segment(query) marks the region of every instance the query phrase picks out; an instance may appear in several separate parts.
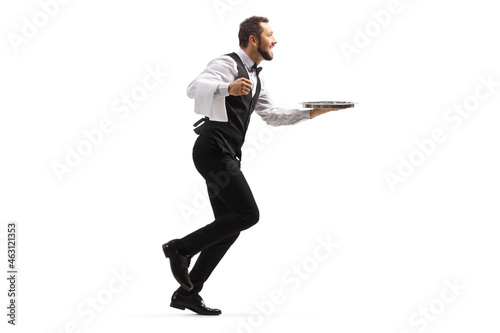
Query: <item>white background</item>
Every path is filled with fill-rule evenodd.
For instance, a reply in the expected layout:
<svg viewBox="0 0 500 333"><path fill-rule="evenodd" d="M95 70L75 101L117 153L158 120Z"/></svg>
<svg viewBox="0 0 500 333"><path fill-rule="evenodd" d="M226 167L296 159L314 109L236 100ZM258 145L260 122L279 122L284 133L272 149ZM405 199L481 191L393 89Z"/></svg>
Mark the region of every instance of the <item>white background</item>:
<svg viewBox="0 0 500 333"><path fill-rule="evenodd" d="M390 1L226 1L226 11L217 10L213 0L171 1L68 1L37 33L15 49L8 36L21 35L24 23L42 10L37 0L1 3L0 122L0 187L2 266L6 273L5 235L8 221L18 221L18 326L6 325L7 283L2 278L2 326L18 332L64 332L67 324L75 321L75 332L198 332L271 332L282 331L349 332L492 332L498 329L499 297L498 242L500 165L498 156L500 89L498 85L456 129L443 119L446 110L474 95L481 76L499 82L498 12L491 1L401 1L398 13L348 60L339 47L343 42L353 45L358 32L376 21L370 13L387 9ZM356 108L332 113L293 126L271 129L255 114L248 135L256 141L252 157L243 155L242 167L261 211L260 223L242 234L211 277L202 293L207 306L221 308L222 316L208 318L169 308L170 296L177 286L159 246L211 222L212 212L199 193L205 193L204 182L192 164L191 151L196 136L192 131L194 102L186 97L185 88L213 57L237 50L238 23L251 15L267 15L278 42L273 61L263 64L263 75L277 105L296 107L301 100L355 100ZM115 126L80 164L59 180L53 168L53 162L65 163L68 146L74 148L85 138L81 131L94 129L107 117ZM149 67L168 72L168 77L122 120L112 110L112 103L141 83ZM384 173L398 173L399 161L418 150L415 140L428 140L437 127L447 136L392 192ZM313 256L319 238L337 240L341 247L319 264ZM91 321L76 312L93 296L107 302ZM133 277L122 290L105 299L114 270ZM310 272L295 291L284 278L294 266L304 266ZM467 287L448 304L440 300L443 291L448 296L446 280ZM414 313L430 306L436 315L424 321ZM281 290L283 303L269 306L272 290ZM412 317L421 319L418 325L409 321ZM269 305L261 311L256 303Z"/></svg>

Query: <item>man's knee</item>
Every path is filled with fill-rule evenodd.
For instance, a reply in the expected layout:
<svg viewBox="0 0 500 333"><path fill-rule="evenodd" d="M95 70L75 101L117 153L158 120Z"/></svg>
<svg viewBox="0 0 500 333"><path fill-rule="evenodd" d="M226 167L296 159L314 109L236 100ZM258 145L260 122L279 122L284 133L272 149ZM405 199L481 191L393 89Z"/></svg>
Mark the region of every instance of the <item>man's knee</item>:
<svg viewBox="0 0 500 333"><path fill-rule="evenodd" d="M247 228L248 228L256 224L259 220L260 216L259 211L257 207L256 207L251 210L248 211L243 214L241 214L242 218L243 221L246 227Z"/></svg>

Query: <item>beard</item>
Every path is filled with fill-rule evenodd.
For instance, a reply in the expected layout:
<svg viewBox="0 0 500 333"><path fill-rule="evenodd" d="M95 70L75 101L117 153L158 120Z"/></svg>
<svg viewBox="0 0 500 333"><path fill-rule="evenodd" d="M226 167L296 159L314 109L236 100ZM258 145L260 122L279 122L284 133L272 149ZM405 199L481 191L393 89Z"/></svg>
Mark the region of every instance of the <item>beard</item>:
<svg viewBox="0 0 500 333"><path fill-rule="evenodd" d="M266 60L269 61L273 59L273 55L268 51L263 50L261 47L261 42L259 39L259 43L258 48L257 50L262 57Z"/></svg>

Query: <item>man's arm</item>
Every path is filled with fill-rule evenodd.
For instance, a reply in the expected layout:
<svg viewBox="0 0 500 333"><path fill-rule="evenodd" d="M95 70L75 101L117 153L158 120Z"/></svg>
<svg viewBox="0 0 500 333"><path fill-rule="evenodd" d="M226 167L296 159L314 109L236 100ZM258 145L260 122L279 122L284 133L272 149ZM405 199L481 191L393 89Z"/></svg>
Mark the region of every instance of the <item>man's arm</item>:
<svg viewBox="0 0 500 333"><path fill-rule="evenodd" d="M276 107L273 102L271 97L266 88L265 83L261 76L261 89L259 97L254 111L269 125L273 126L292 125L310 118L310 114L309 109L289 109Z"/></svg>
<svg viewBox="0 0 500 333"><path fill-rule="evenodd" d="M308 119L312 119L320 115L330 111L338 110L340 109L312 109L308 108L296 109L289 109L276 107L272 101L271 97L265 87L262 78L261 83L262 87L259 99L256 105L255 112L261 116L266 123L273 126L290 125L295 124Z"/></svg>
<svg viewBox="0 0 500 333"><path fill-rule="evenodd" d="M229 85L234 81L237 74L237 68L235 67L235 63L229 56L221 56L211 61L202 73L191 82L187 88L187 93L188 97L194 99L196 95L197 88L207 82L214 83L212 84L219 83L214 95L215 98L221 98L227 96Z"/></svg>
<svg viewBox="0 0 500 333"><path fill-rule="evenodd" d="M245 95L249 93L252 87L252 82L245 78L235 79L238 73L235 62L232 58L225 56L213 60L209 63L204 71L194 80L190 83L187 89L188 98L195 98L196 94L196 90L200 84L200 81L211 81L219 83L214 95L215 98L222 98L231 95L236 96Z"/></svg>
<svg viewBox="0 0 500 333"><path fill-rule="evenodd" d="M225 97L229 95L229 91L234 92L238 90L243 91L246 87L246 83L236 80L238 72L236 64L234 60L228 56L222 56L211 61L200 75L190 83L187 89L187 93L188 97L195 99L195 113L205 116L214 121L227 122L228 118L225 102Z"/></svg>
<svg viewBox="0 0 500 333"><path fill-rule="evenodd" d="M227 92L228 90L228 95L236 96L247 95L250 91L252 88L252 82L249 80L245 78L241 77L228 85Z"/></svg>
<svg viewBox="0 0 500 333"><path fill-rule="evenodd" d="M310 118L312 119L320 115L331 111L336 111L341 110L343 109L313 109L311 110L310 111Z"/></svg>
<svg viewBox="0 0 500 333"><path fill-rule="evenodd" d="M275 106L266 88L265 88L263 80L261 78L261 83L262 87L259 99L256 105L255 112L261 116L266 123L273 126L290 125L295 124L308 119L312 119L322 114L332 111L342 110L340 109L312 109L308 108L296 109L291 109L279 108Z"/></svg>

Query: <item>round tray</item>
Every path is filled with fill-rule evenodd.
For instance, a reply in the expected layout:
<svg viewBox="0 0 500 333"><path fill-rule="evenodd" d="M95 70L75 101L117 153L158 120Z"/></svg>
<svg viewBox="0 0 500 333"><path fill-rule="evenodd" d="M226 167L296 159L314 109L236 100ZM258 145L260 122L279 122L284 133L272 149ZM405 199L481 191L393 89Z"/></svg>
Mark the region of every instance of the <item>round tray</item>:
<svg viewBox="0 0 500 333"><path fill-rule="evenodd" d="M325 109L338 109L349 108L353 107L358 103L353 102L343 101L316 101L312 102L301 102L304 108Z"/></svg>

